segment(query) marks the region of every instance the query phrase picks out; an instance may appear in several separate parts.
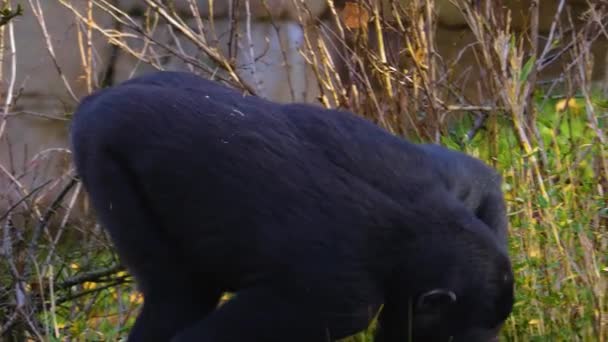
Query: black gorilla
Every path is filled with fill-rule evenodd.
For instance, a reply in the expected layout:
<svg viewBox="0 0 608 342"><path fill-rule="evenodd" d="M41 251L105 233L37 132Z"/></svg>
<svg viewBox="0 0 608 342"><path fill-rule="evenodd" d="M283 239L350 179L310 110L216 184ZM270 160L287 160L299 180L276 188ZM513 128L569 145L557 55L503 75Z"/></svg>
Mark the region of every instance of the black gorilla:
<svg viewBox="0 0 608 342"><path fill-rule="evenodd" d="M433 158L440 180L450 193L454 195L470 210L493 230L506 249L508 247L507 242L508 225L505 205L501 188L501 176L481 161L462 153L444 148L438 145L419 145Z"/></svg>
<svg viewBox="0 0 608 342"><path fill-rule="evenodd" d="M280 105L230 89L187 73L161 72L137 78L85 98L76 111L71 132L75 164L102 224L108 229L120 255L136 279L144 295L144 306L130 334L130 341L294 341L309 342L334 341L365 329L381 307L376 341L491 341L511 311L513 300L513 278L506 246L506 221L499 177L478 160L436 146L411 144L350 113L299 104ZM236 296L217 309L218 300L224 291L236 292Z"/></svg>

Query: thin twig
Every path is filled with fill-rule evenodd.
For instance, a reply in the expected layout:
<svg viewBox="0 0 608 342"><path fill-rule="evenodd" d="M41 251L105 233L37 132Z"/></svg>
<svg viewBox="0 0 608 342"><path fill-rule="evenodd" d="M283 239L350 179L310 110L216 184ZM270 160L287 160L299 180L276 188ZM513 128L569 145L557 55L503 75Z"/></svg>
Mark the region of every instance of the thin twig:
<svg viewBox="0 0 608 342"><path fill-rule="evenodd" d="M106 268L91 271L79 274L79 275L69 278L57 285L57 287L62 288L67 288L87 282L99 282L102 278L106 278L114 275L118 273L126 270L122 264L117 264Z"/></svg>
<svg viewBox="0 0 608 342"><path fill-rule="evenodd" d="M52 180L48 180L36 188L35 188L20 199L5 211L5 213L0 216L0 222L7 218L16 207L40 190L47 186L48 184L52 182Z"/></svg>
<svg viewBox="0 0 608 342"><path fill-rule="evenodd" d="M14 87L16 82L17 64L17 55L13 22L11 20L8 24L8 31L11 61L10 62L10 67L11 73L9 79L9 85L6 91L6 96L3 109L2 118L0 124L0 140L3 135L6 128L7 120L7 116L11 105L13 100Z"/></svg>
<svg viewBox="0 0 608 342"><path fill-rule="evenodd" d="M37 248L38 244L38 240L43 230L47 228L49 222L52 217L62 204L63 200L69 191L76 185L77 181L76 179L71 179L70 181L64 188L56 197L55 199L47 209L44 215L33 230L32 235L27 250L27 255L31 258L32 262L35 262L35 252ZM31 264L26 264L24 274L29 275L29 267L26 267Z"/></svg>
<svg viewBox="0 0 608 342"><path fill-rule="evenodd" d="M39 0L28 0L33 14L36 18L46 43L46 50L48 53L58 74L62 80L67 91L74 101L77 102L78 98L75 94L73 90L61 68L57 60L51 38L48 32L44 16L44 12L40 4ZM37 1L35 5L33 1Z"/></svg>

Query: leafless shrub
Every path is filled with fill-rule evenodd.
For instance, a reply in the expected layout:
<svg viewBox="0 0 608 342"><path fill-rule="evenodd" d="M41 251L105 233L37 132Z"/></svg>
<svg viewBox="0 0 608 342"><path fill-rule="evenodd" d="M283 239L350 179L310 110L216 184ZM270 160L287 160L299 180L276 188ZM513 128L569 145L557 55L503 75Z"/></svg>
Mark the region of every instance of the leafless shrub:
<svg viewBox="0 0 608 342"><path fill-rule="evenodd" d="M499 120L509 121L525 159L520 178L530 192L538 193L549 208L560 205L548 189L563 182L548 171L549 158L538 125L534 96L541 88L547 100L558 90L567 102L578 93L582 97L589 126L594 130L599 151L592 157L598 180L597 194L605 196L608 179L606 133L592 99L592 67L605 61L592 60L595 43L607 39L607 1L590 1L582 18L573 16L566 1L559 0L547 29L540 26L540 1L532 0L525 26L512 27L513 17L522 13L509 13L500 5L509 1L450 1L461 13L467 37L450 59L445 56L445 42L441 43L438 1L374 1L368 0L326 1L328 10L320 19L304 1L292 0L297 14L291 19L304 30L298 52L313 77L304 81L288 71L285 77L290 99L308 98L299 92L315 92L318 105L345 108L370 118L393 133L436 142L450 133L450 124L470 114L476 122L459 143L471 142L481 129L497 133ZM96 325L70 335L70 321L83 320L89 322L112 321L116 333L131 320L139 302L128 295L134 291L130 278L113 255L108 238L90 216L71 217L76 208L88 206L70 166L58 178L33 187L23 182L24 174L14 172L10 165L0 165L0 173L9 180L9 192L20 195L0 217L0 335L17 340L47 340L98 333ZM109 0L56 0L73 14L78 27L79 60L87 93L138 73L140 69L182 68L229 84L252 94L267 96L270 88L259 63L272 48L269 39L257 42L252 27L254 9L247 0L235 0L224 23L213 17L203 17L197 0L180 1L144 0L138 11L130 11ZM598 316L593 330L600 341L606 341L606 280L594 271L600 258L596 252L606 248L606 230L591 239L581 233L575 238L585 249L583 260L578 262L571 247L573 242L560 239L558 220L552 210L538 209L531 198L519 204L526 219L542 221L554 237L552 250L545 246L546 258L564 263L564 277L581 277L592 290ZM9 68L0 71L5 84L0 137L5 133L6 122L20 101L20 86L15 82L19 53L15 48L14 26L3 18L0 26L2 65ZM61 67L47 25L53 18L45 15L41 0L27 0L27 10L36 17L47 51L66 90L74 102L80 97ZM92 40L99 34L114 48L113 63L100 63ZM284 34L283 22L264 1L272 37ZM53 153L70 157L67 149L44 150L28 161L31 169L45 162L45 157ZM278 47L286 71L302 67L290 64L294 52L282 40ZM598 214L593 226L606 228L606 218ZM495 135L487 141L495 157L498 139ZM25 209L25 218L17 218L16 208ZM52 113L25 113L55 118ZM112 305L103 304L108 295L113 296ZM129 69L116 69L120 59ZM525 251L536 250L532 239Z"/></svg>

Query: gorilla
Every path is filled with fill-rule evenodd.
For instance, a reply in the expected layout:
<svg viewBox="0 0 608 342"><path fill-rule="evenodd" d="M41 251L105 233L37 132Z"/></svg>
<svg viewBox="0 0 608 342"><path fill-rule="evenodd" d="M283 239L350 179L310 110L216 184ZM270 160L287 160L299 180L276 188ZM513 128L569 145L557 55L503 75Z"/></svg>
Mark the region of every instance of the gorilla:
<svg viewBox="0 0 608 342"><path fill-rule="evenodd" d="M121 259L133 275L144 296L143 308L129 334L129 341L298 342L334 341L363 331L377 318L375 342L404 341L494 341L504 321L511 313L514 297L512 270L506 244L507 225L500 178L494 170L472 157L434 145L418 145L392 135L366 119L346 111L328 110L305 104L279 104L248 95L186 72L155 72L100 91L83 99L75 112L70 132L76 169L102 225L108 230ZM218 305L221 295L226 291L236 293L228 302Z"/></svg>
<svg viewBox="0 0 608 342"><path fill-rule="evenodd" d="M439 179L452 195L456 195L460 201L490 228L503 244L504 248L508 248L508 224L501 186L502 181L500 175L479 160L463 153L447 149L438 145L427 144L429 145L419 145L432 157L437 169Z"/></svg>

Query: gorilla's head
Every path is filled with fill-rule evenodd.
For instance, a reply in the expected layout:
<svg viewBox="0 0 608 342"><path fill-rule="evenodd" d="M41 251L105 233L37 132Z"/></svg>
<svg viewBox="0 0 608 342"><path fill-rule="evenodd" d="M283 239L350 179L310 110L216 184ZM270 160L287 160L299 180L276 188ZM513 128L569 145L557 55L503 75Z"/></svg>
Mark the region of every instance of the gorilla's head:
<svg viewBox="0 0 608 342"><path fill-rule="evenodd" d="M504 322L511 313L514 301L514 282L511 264L505 247L501 245L494 236L486 234L470 234L472 230L466 229L460 232L464 234L446 246L442 257L450 260L444 260L444 265L438 262L433 266L444 271L429 282L426 288L419 288L411 299L407 319L411 328L408 334L412 341L421 342L461 341L474 342L498 341L497 335ZM481 221L475 220L474 224L490 231Z"/></svg>
<svg viewBox="0 0 608 342"><path fill-rule="evenodd" d="M464 341L470 342L497 341L497 336L504 322L511 312L514 300L513 287L513 278L510 267L505 266L495 272L495 278L483 286L474 286L467 288L440 288L432 289L417 296L416 300L412 302L411 319L411 331L412 341L420 342L429 341L449 341L453 342Z"/></svg>

